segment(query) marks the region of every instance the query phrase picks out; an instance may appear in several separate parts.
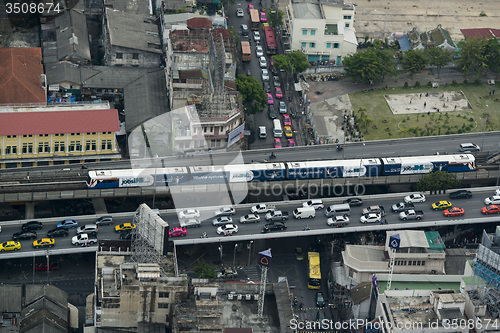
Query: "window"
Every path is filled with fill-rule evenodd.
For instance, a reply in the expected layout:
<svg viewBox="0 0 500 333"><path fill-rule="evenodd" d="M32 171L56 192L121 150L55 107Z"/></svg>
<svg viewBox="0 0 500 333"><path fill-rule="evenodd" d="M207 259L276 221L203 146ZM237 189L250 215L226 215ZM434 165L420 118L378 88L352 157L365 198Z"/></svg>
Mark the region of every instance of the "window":
<svg viewBox="0 0 500 333"><path fill-rule="evenodd" d="M347 28L349 28L350 24L348 23L346 23L345 26Z"/></svg>
<svg viewBox="0 0 500 333"><path fill-rule="evenodd" d="M349 277L353 277L354 275L354 271L351 267L349 270Z"/></svg>
<svg viewBox="0 0 500 333"><path fill-rule="evenodd" d="M133 58L134 60L138 60L139 58L139 54L137 53L133 53Z"/></svg>
<svg viewBox="0 0 500 333"><path fill-rule="evenodd" d="M333 47L335 48L339 48L339 43L333 43Z"/></svg>
<svg viewBox="0 0 500 333"><path fill-rule="evenodd" d="M43 152L48 153L50 152L50 149L49 142L39 142L38 148L38 152L41 153Z"/></svg>
<svg viewBox="0 0 500 333"><path fill-rule="evenodd" d="M413 266L416 266L416 261L413 261Z"/></svg>
<svg viewBox="0 0 500 333"><path fill-rule="evenodd" d="M95 151L96 149L96 140L89 140L91 141L86 141L86 146L85 150L88 151Z"/></svg>
<svg viewBox="0 0 500 333"><path fill-rule="evenodd" d="M344 20L350 20L351 18L351 16L349 15L345 15L343 16Z"/></svg>
<svg viewBox="0 0 500 333"><path fill-rule="evenodd" d="M315 30L311 30L311 35L315 36L313 35L315 35Z"/></svg>
<svg viewBox="0 0 500 333"><path fill-rule="evenodd" d="M112 144L111 140L102 140L101 143L101 149L104 150L111 150L112 148Z"/></svg>
<svg viewBox="0 0 500 333"><path fill-rule="evenodd" d="M326 43L326 47L329 48L331 48L332 44L333 43Z"/></svg>
<svg viewBox="0 0 500 333"><path fill-rule="evenodd" d="M77 151L82 151L82 146L80 141L70 141L69 150L70 152Z"/></svg>
<svg viewBox="0 0 500 333"><path fill-rule="evenodd" d="M214 128L212 127L210 127L210 132L212 133Z"/></svg>
<svg viewBox="0 0 500 333"><path fill-rule="evenodd" d="M206 133L207 131L207 127L203 127L203 132Z"/></svg>
<svg viewBox="0 0 500 333"><path fill-rule="evenodd" d="M302 30L302 35L307 35L307 30L305 29Z"/></svg>
<svg viewBox="0 0 500 333"><path fill-rule="evenodd" d="M15 138L18 136L16 135L7 135L7 138Z"/></svg>
<svg viewBox="0 0 500 333"><path fill-rule="evenodd" d="M159 297L162 298L169 298L169 292L159 292Z"/></svg>
<svg viewBox="0 0 500 333"><path fill-rule="evenodd" d="M169 303L158 303L158 308L161 309L168 309L169 307Z"/></svg>
<svg viewBox="0 0 500 333"><path fill-rule="evenodd" d="M23 135L24 138L29 137L31 138L33 135Z"/></svg>
<svg viewBox="0 0 500 333"><path fill-rule="evenodd" d="M306 46L306 42L302 42L301 45L302 48L305 48Z"/></svg>
<svg viewBox="0 0 500 333"><path fill-rule="evenodd" d="M29 153L33 153L33 143L23 143L22 152L24 154Z"/></svg>
<svg viewBox="0 0 500 333"><path fill-rule="evenodd" d="M425 261L421 261L421 265L424 266L425 266Z"/></svg>
<svg viewBox="0 0 500 333"><path fill-rule="evenodd" d="M5 154L7 155L12 154L17 154L17 146L6 146L5 150Z"/></svg>
<svg viewBox="0 0 500 333"><path fill-rule="evenodd" d="M315 48L315 44L316 43L312 42L310 44L309 42L309 47L314 48Z"/></svg>
<svg viewBox="0 0 500 333"><path fill-rule="evenodd" d="M121 53L116 53L116 59L123 59L123 54Z"/></svg>
<svg viewBox="0 0 500 333"><path fill-rule="evenodd" d="M54 152L64 152L65 150L65 142L61 141L62 142L55 142L54 147Z"/></svg>

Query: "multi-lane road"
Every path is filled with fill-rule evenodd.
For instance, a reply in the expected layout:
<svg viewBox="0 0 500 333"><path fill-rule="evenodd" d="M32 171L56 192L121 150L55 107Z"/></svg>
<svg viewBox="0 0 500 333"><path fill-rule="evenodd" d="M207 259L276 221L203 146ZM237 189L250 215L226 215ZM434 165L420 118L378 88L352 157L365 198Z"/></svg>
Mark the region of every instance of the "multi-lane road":
<svg viewBox="0 0 500 333"><path fill-rule="evenodd" d="M473 189L473 198L467 199L451 200L452 204L465 209L465 215L461 217L445 217L442 211L432 211L431 204L436 201L449 199L447 195L436 195L428 196L426 202L415 204L416 209L424 210L425 215L422 220L402 222L397 215L390 210L392 204L402 201L404 194L377 195L364 197L364 204L359 207L352 207L349 226L341 228L327 226L324 209L316 211L316 218L299 220L293 218L292 212L295 208L300 207L303 201L276 202L277 208L286 211L290 214L289 220L285 222L287 226L287 230L265 233L261 233L264 223L264 214L261 214L261 222L241 225L238 218L249 213L251 205L240 205L236 207L236 214L232 217L239 228L238 234L226 237L216 234L217 227L211 224L215 207L201 209L203 221L202 226L198 228L188 229L187 236L183 237L171 238L176 245L184 245L200 243L209 243L270 238L278 238L365 231L424 227L472 223L488 223L498 221L498 217L494 215L484 215L479 211L484 205L483 200L495 191L491 188L486 189ZM386 225L374 224L362 224L359 219L363 208L371 205L381 205L385 207L387 214L384 218L390 223ZM119 235L114 231L114 225L131 221L134 213L122 213L114 217L115 222L113 226L100 226L98 235L98 239L119 239ZM86 251L92 251L96 248L81 248L71 245L71 237L77 234L75 229L70 229L70 236L56 239L55 247L51 248L51 252ZM11 239L12 235L20 230L20 223L3 222L0 237L0 243ZM32 250L38 255L45 255L45 249L33 249L30 240L21 241L22 249L16 252L16 256L33 256ZM180 226L175 211L169 210L162 212L161 216L172 227ZM44 228L38 231L39 238L46 237L47 231L55 227L56 221L52 219L48 222L44 221ZM95 217L82 217L79 221L81 225L95 222ZM342 202L343 198L329 198L324 200L326 205ZM0 258L9 256L10 252L0 253ZM204 231L208 234L208 238L199 238ZM305 226L309 230L304 230Z"/></svg>

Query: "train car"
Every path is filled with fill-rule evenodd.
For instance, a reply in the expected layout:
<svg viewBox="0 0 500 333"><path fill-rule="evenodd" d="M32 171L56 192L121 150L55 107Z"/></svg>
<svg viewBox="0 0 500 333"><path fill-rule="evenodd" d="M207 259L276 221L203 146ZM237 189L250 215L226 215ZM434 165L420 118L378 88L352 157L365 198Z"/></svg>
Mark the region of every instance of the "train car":
<svg viewBox="0 0 500 333"><path fill-rule="evenodd" d="M288 171L287 176L288 180L305 179L316 179L339 178L366 176L376 176L380 175L381 169L381 164L380 159L353 159L351 160L333 160L309 162L290 162L286 163Z"/></svg>
<svg viewBox="0 0 500 333"><path fill-rule="evenodd" d="M188 167L190 175L188 184L194 185L199 184L221 183L225 183L227 178L226 174L224 170L224 166L198 166L194 167Z"/></svg>
<svg viewBox="0 0 500 333"><path fill-rule="evenodd" d="M181 167L174 167L170 168L160 168L138 169L112 170L92 170L88 172L87 185L88 188L108 188L131 187L149 187L147 186L175 185L185 183L188 179L188 172L187 168Z"/></svg>
<svg viewBox="0 0 500 333"><path fill-rule="evenodd" d="M286 172L285 163L258 163L254 164L232 165L224 166L229 182L248 182L271 181L280 181L286 179Z"/></svg>
<svg viewBox="0 0 500 333"><path fill-rule="evenodd" d="M418 174L429 173L435 171L458 172L468 172L476 170L474 156L470 154L461 154L459 155L440 155L422 156L406 157L384 158L381 159L383 164L383 175L397 175Z"/></svg>

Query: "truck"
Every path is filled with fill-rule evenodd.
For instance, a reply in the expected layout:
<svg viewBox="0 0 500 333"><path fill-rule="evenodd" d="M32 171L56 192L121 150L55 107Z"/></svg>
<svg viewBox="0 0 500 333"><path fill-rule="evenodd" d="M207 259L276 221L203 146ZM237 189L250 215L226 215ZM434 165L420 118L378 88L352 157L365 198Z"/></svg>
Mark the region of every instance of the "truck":
<svg viewBox="0 0 500 333"><path fill-rule="evenodd" d="M283 221L288 219L288 212L278 211L280 210L274 210L276 211L271 211L267 213L265 217L266 221Z"/></svg>
<svg viewBox="0 0 500 333"><path fill-rule="evenodd" d="M410 209L404 211L399 214L399 218L402 220L407 221L405 220L410 220L414 219L419 220L424 217L424 213L422 210L418 210Z"/></svg>
<svg viewBox="0 0 500 333"><path fill-rule="evenodd" d="M412 203L399 202L399 203L392 205L391 209L392 209L393 212L402 212L409 209L413 209L414 208L414 204Z"/></svg>
<svg viewBox="0 0 500 333"><path fill-rule="evenodd" d="M252 206L251 208L251 212L259 214L260 213L267 213L276 210L276 206L275 205L265 204L259 204L255 206Z"/></svg>
<svg viewBox="0 0 500 333"><path fill-rule="evenodd" d="M97 243L97 238L89 238L89 235L87 234L79 234L81 235L74 236L72 239L72 244L75 245L91 245Z"/></svg>
<svg viewBox="0 0 500 333"><path fill-rule="evenodd" d="M383 206L375 205L373 205L363 209L362 212L363 215L371 213L377 213L381 215L383 217L386 215L385 210Z"/></svg>

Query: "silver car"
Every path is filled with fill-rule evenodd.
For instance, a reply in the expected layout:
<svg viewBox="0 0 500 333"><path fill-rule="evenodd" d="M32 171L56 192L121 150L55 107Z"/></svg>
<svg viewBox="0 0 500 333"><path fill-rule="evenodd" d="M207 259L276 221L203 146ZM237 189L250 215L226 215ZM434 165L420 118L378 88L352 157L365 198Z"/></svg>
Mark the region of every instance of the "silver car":
<svg viewBox="0 0 500 333"><path fill-rule="evenodd" d="M226 207L221 207L221 208L216 210L215 212L215 216L224 216L233 215L235 214L235 210L233 207L225 206Z"/></svg>
<svg viewBox="0 0 500 333"><path fill-rule="evenodd" d="M260 216L257 214L252 213L241 217L240 218L240 223L244 224L247 223L258 223L260 220Z"/></svg>
<svg viewBox="0 0 500 333"><path fill-rule="evenodd" d="M233 223L233 221L231 217L226 216L222 216L217 218L212 221L212 225L216 226L219 225L223 225L231 223Z"/></svg>

